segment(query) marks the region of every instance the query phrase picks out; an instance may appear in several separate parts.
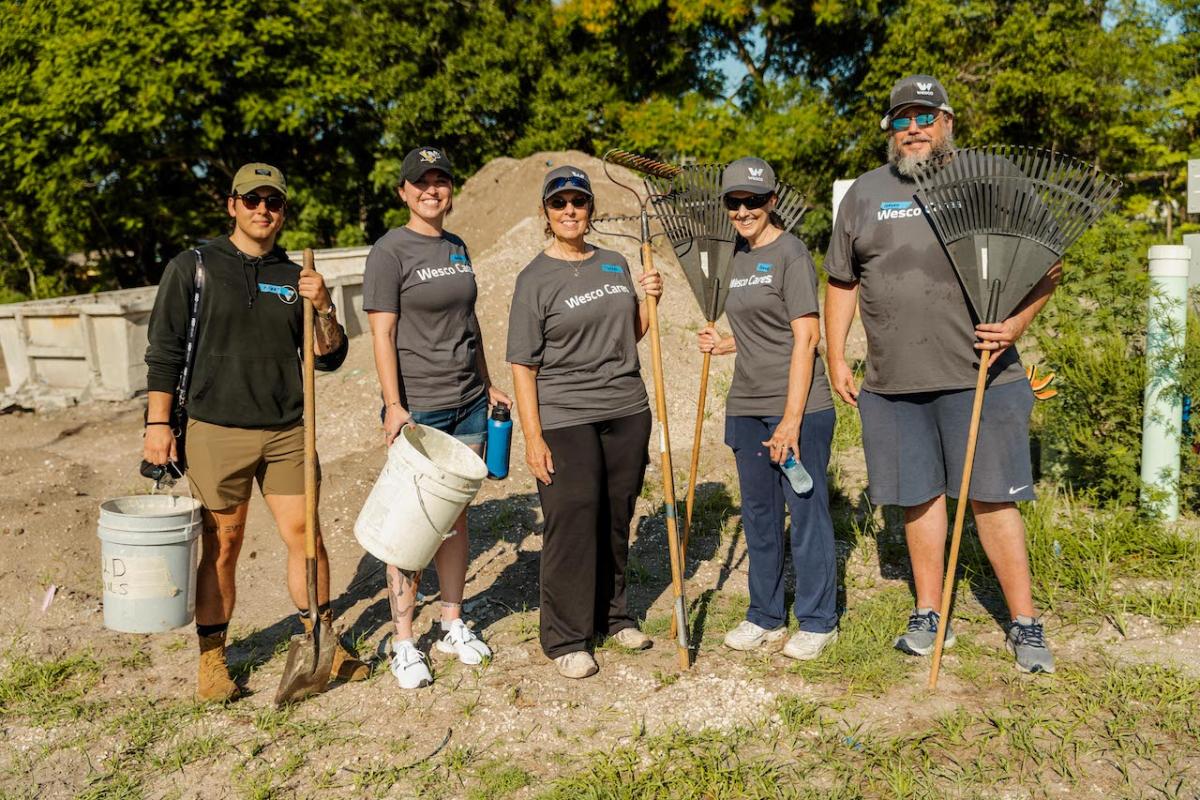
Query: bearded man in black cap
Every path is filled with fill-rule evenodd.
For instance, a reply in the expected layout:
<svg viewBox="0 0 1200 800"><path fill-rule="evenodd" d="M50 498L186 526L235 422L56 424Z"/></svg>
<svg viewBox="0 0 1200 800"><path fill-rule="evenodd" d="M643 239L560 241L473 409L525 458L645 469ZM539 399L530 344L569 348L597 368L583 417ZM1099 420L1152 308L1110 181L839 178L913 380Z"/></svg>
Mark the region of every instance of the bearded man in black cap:
<svg viewBox="0 0 1200 800"><path fill-rule="evenodd" d="M917 603L895 647L914 656L932 653L938 628L948 518L946 497L960 486L980 350L993 352L969 496L982 545L999 580L1011 621L1006 641L1022 672L1054 672L1054 662L1033 604L1024 526L1015 501L1035 499L1027 431L1033 397L1014 345L1053 292L1061 273L1056 265L1006 321L977 325L952 265L916 201L914 175L932 158L953 152L954 113L942 84L932 76L914 75L896 82L880 126L887 137L888 163L857 178L840 206L825 267L829 276L825 320L830 384L845 402L859 407L872 503L902 506ZM868 340L867 369L860 392L845 357L845 342L857 303ZM954 631L946 630L945 648L954 646Z"/></svg>

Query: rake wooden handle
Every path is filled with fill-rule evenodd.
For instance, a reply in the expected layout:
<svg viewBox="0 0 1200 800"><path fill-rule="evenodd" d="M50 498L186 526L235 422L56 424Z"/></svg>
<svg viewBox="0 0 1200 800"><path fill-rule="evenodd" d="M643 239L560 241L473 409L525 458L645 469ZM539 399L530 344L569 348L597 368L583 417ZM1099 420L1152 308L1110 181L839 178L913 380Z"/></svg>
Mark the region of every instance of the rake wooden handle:
<svg viewBox="0 0 1200 800"><path fill-rule="evenodd" d="M689 470L688 489L685 505L685 513L681 539L681 559L686 573L686 559L693 514L695 492L704 422L707 388L711 362L711 353L706 352L703 356L692 451ZM671 633L673 638L676 634L676 620L672 616ZM708 326L715 326L715 321L709 320Z"/></svg>
<svg viewBox="0 0 1200 800"><path fill-rule="evenodd" d="M951 540L950 551L946 569L939 613L940 617L935 642L928 685L930 689L936 689L946 633L950 619L950 609L953 592L958 557L966 509L969 504L968 494L970 485L991 351L983 350L981 354L980 363L970 421L967 445Z"/></svg>
<svg viewBox="0 0 1200 800"><path fill-rule="evenodd" d="M672 578L673 600L673 636L675 640L680 669L690 669L690 659L687 642L688 630L683 582L682 555L680 550L677 517L665 392L665 382L663 374L659 323L657 309L657 297L646 295L656 407L661 433L660 450L663 478L664 504ZM644 273L655 272L650 242L646 241L641 245L641 257Z"/></svg>

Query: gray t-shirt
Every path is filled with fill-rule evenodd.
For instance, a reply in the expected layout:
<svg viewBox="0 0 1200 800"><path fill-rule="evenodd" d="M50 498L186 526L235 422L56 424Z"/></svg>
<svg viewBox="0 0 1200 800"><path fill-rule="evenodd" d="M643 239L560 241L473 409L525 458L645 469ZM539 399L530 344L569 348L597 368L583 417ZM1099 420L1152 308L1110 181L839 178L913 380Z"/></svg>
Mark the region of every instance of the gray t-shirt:
<svg viewBox="0 0 1200 800"><path fill-rule="evenodd" d="M409 410L427 411L457 408L477 399L485 391L477 360L481 340L474 310L478 287L464 242L449 232L433 238L403 227L390 230L372 248L366 260L363 288L363 310L398 313L395 339L401 380L401 399Z"/></svg>
<svg viewBox="0 0 1200 800"><path fill-rule="evenodd" d="M973 316L957 275L914 196L916 183L899 175L889 164L860 176L850 188L840 206L824 268L831 278L845 282L860 281L859 307L868 342L867 368L863 388L882 395L971 388L975 385L979 363ZM989 379L996 385L1024 378L1015 346L1010 348L989 368Z"/></svg>
<svg viewBox="0 0 1200 800"><path fill-rule="evenodd" d="M640 372L635 328L639 302L625 257L616 252L597 248L587 260L572 263L540 253L517 276L510 312L506 360L513 363L537 368L538 406L543 430L547 430L625 417L649 409L648 397Z"/></svg>
<svg viewBox="0 0 1200 800"><path fill-rule="evenodd" d="M790 365L794 339L790 324L792 320L819 313L816 270L811 255L799 238L785 232L771 243L751 251L740 238L732 263L725 309L737 346L734 374L726 405L726 414L738 416L783 416L786 404ZM823 362L814 352L813 376L804 409L805 414L832 408L833 402Z"/></svg>

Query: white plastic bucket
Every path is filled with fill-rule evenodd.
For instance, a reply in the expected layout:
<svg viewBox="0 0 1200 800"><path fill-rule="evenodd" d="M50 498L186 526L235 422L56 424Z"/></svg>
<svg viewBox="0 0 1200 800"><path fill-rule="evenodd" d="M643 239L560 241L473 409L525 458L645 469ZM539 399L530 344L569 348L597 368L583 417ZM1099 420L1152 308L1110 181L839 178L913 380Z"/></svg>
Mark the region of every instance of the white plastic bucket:
<svg viewBox="0 0 1200 800"><path fill-rule="evenodd" d="M368 497L354 527L355 536L367 552L384 562L406 570L419 570L427 566L459 516L475 497L487 473L486 463L469 447L448 434L424 425L404 427L389 449L387 461Z"/></svg>
<svg viewBox="0 0 1200 800"><path fill-rule="evenodd" d="M139 495L111 499L101 504L97 532L101 542L104 626L112 630L135 633L148 633L168 631L190 623L194 619L199 537L202 524L200 503L192 498L169 495Z"/></svg>

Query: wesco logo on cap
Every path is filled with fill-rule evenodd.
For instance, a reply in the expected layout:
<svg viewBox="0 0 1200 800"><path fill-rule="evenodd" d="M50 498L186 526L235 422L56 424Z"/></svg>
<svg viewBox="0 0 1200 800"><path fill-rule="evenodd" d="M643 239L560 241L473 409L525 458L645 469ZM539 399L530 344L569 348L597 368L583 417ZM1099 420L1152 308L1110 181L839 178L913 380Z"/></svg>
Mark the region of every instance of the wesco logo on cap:
<svg viewBox="0 0 1200 800"><path fill-rule="evenodd" d="M928 82L917 82L916 86L919 94L932 94L932 88L933 84Z"/></svg>
<svg viewBox="0 0 1200 800"><path fill-rule="evenodd" d="M750 179L755 180L762 180L762 176L764 171L763 168L759 168L749 167L748 172Z"/></svg>

